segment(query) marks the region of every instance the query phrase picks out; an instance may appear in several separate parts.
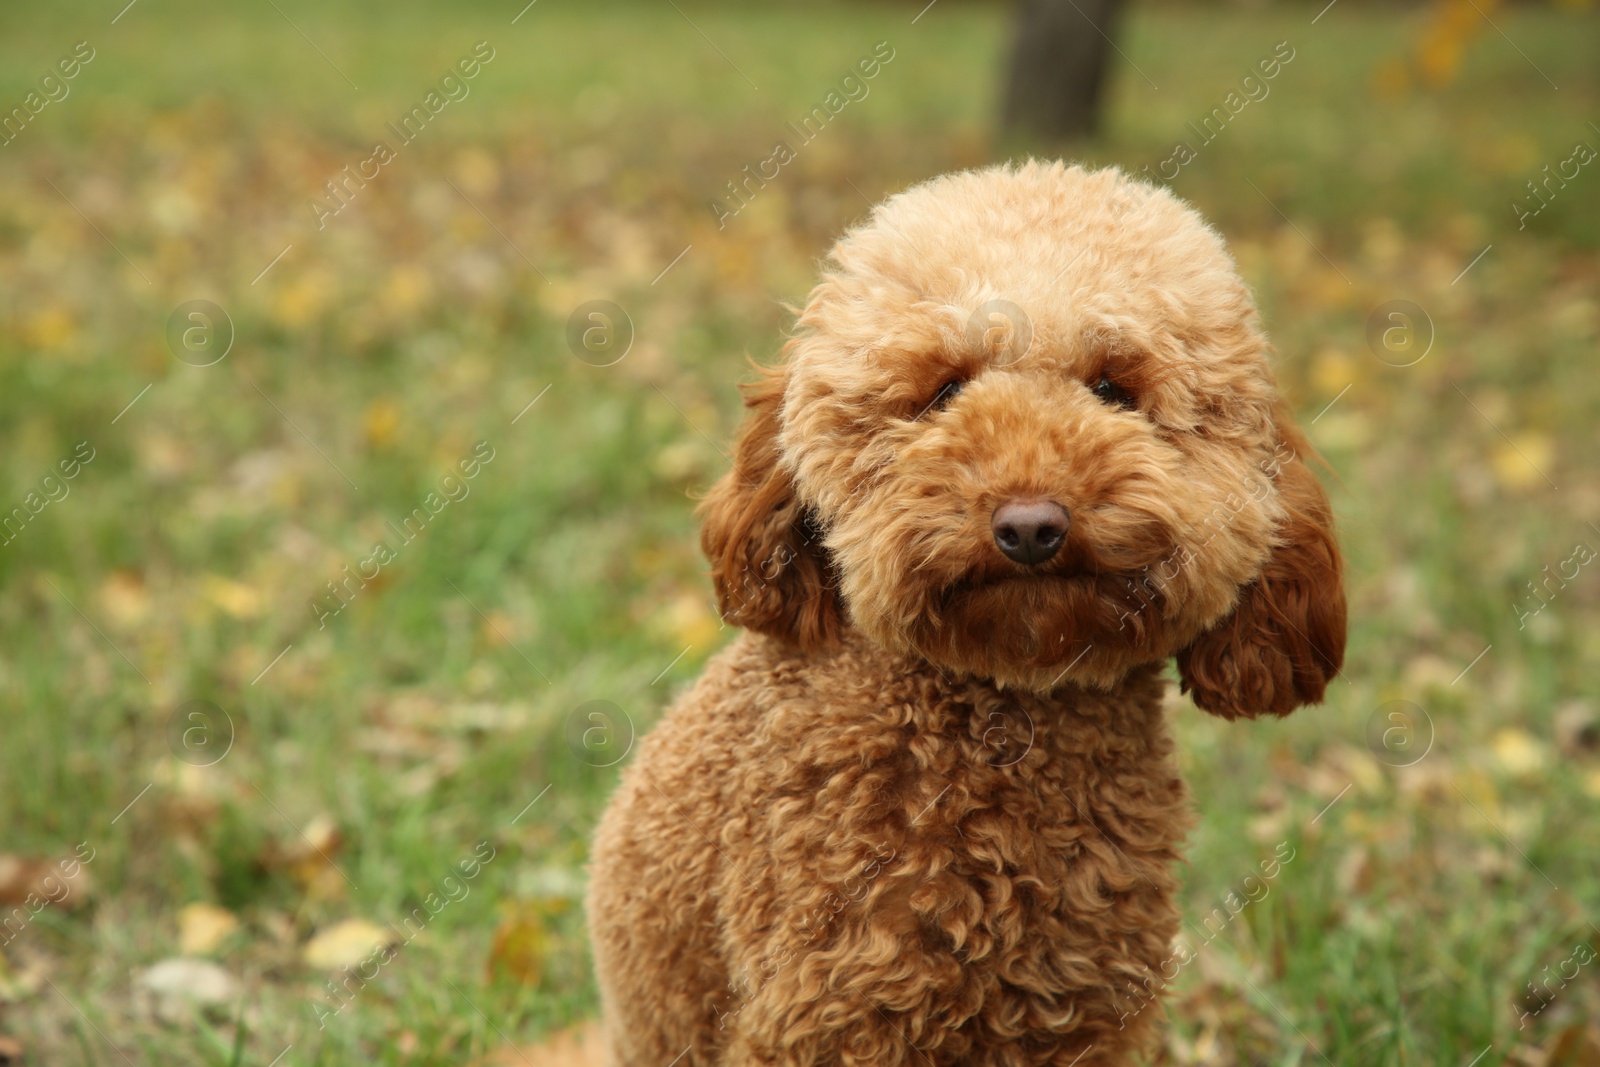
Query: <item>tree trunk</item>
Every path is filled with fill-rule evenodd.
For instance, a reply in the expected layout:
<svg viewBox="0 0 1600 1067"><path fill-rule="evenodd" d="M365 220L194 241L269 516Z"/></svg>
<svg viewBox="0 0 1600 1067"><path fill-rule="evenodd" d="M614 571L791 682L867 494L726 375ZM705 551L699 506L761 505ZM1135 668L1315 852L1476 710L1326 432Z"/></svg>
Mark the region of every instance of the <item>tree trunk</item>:
<svg viewBox="0 0 1600 1067"><path fill-rule="evenodd" d="M1019 0L1002 120L1006 132L1061 140L1084 136L1097 132L1100 107L1122 0Z"/></svg>

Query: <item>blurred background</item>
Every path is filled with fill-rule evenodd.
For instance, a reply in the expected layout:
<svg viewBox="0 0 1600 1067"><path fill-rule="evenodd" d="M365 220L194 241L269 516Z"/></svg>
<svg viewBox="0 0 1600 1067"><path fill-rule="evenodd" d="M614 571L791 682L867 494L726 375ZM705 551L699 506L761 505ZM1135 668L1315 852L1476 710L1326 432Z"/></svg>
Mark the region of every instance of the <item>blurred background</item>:
<svg viewBox="0 0 1600 1067"><path fill-rule="evenodd" d="M1284 393L1326 459L1349 562L1351 654L1325 705L1276 723L1226 724L1172 698L1182 762L1200 811L1182 891L1194 961L1175 982L1165 1063L1591 1065L1599 1063L1600 834L1600 377L1600 13L1589 3L966 2L371 2L113 0L0 9L0 1064L558 1063L546 1040L595 1012L580 905L588 834L635 738L725 641L698 553L691 502L723 470L749 360L770 362L832 239L883 197L933 174L1034 152L1121 166L1193 202L1227 237L1275 339ZM1286 841L1294 857L1261 892L1243 887Z"/></svg>

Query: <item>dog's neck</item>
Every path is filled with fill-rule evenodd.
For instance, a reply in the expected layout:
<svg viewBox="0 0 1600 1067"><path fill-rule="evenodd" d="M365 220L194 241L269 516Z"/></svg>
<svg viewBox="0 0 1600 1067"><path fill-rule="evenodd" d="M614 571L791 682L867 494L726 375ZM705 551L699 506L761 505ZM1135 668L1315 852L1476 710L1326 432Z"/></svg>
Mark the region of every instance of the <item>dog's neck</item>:
<svg viewBox="0 0 1600 1067"><path fill-rule="evenodd" d="M909 681L921 698L910 702L911 722L927 728L948 717L950 708L970 708L976 714L1002 716L1013 711L1054 722L1067 719L1081 723L1111 725L1109 720L1115 717L1117 730L1130 726L1130 718L1153 727L1159 722L1163 697L1168 687L1160 662L1135 665L1110 688L1084 686L1067 680L1047 691L1038 692L951 670L922 657L883 648L852 627L842 632L835 654L849 658L857 677L876 679L900 689Z"/></svg>

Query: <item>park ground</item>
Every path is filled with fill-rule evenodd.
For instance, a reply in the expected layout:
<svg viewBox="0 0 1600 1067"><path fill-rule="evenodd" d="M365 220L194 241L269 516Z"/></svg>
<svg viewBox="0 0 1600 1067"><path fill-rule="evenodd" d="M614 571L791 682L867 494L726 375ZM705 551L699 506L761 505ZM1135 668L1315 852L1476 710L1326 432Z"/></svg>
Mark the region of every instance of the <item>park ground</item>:
<svg viewBox="0 0 1600 1067"><path fill-rule="evenodd" d="M697 551L691 499L723 470L748 359L771 361L831 239L878 199L926 176L1011 155L992 130L1009 8L986 4L534 4L251 4L236 10L145 0L120 12L38 5L3 16L0 104L9 110L82 41L94 54L0 154L0 513L29 512L0 550L0 855L16 859L7 893L51 863L70 890L0 942L0 1039L53 1064L432 1065L497 1062L596 1011L580 906L588 837L617 773L584 737L591 700L616 706L612 727L642 732L724 641ZM1174 982L1168 1062L1179 1064L1578 1064L1576 1027L1600 1016L1599 916L1600 572L1578 549L1599 552L1600 163L1573 164L1579 142L1600 148L1600 32L1592 6L1496 7L1489 25L1437 40L1426 9L1332 6L1137 6L1120 40L1106 130L1074 155L1153 172L1281 41L1294 57L1171 181L1227 237L1275 339L1283 391L1325 458L1349 563L1351 650L1325 705L1273 723L1222 723L1175 697L1171 712L1198 812L1182 893L1196 960ZM856 99L731 218L709 206L882 41L893 55ZM485 41L469 85L342 204L323 189ZM574 308L595 299L625 308L636 334L624 359L603 368L575 359L566 336ZM226 310L234 343L219 363L175 359L168 318L192 299ZM1417 362L1369 344L1368 318L1391 300L1420 308ZM399 927L416 933L364 983L329 991L340 969ZM374 578L337 600L327 585L371 563L376 541L391 547ZM433 492L446 502L409 541L394 530ZM1534 205L1525 185L1549 167L1578 173ZM1261 894L1257 877L1283 841L1294 852Z"/></svg>

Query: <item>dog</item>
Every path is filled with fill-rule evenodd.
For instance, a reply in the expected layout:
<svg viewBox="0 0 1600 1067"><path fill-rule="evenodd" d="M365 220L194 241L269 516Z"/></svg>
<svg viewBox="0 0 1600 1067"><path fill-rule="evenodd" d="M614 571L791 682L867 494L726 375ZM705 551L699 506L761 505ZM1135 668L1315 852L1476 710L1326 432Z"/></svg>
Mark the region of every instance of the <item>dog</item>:
<svg viewBox="0 0 1600 1067"><path fill-rule="evenodd" d="M1279 716L1320 699L1343 662L1346 611L1333 517L1306 442L1278 397L1258 313L1220 237L1172 193L1108 171L1035 161L942 176L890 197L837 243L777 365L751 386L731 468L702 501L703 545L724 619L744 629L643 740L599 826L592 855L588 912L610 1067L913 1067L1089 1067L1130 1062L1159 1043L1156 1003L1179 923L1174 870L1191 816L1162 710L1167 660L1198 707L1225 718Z"/></svg>

